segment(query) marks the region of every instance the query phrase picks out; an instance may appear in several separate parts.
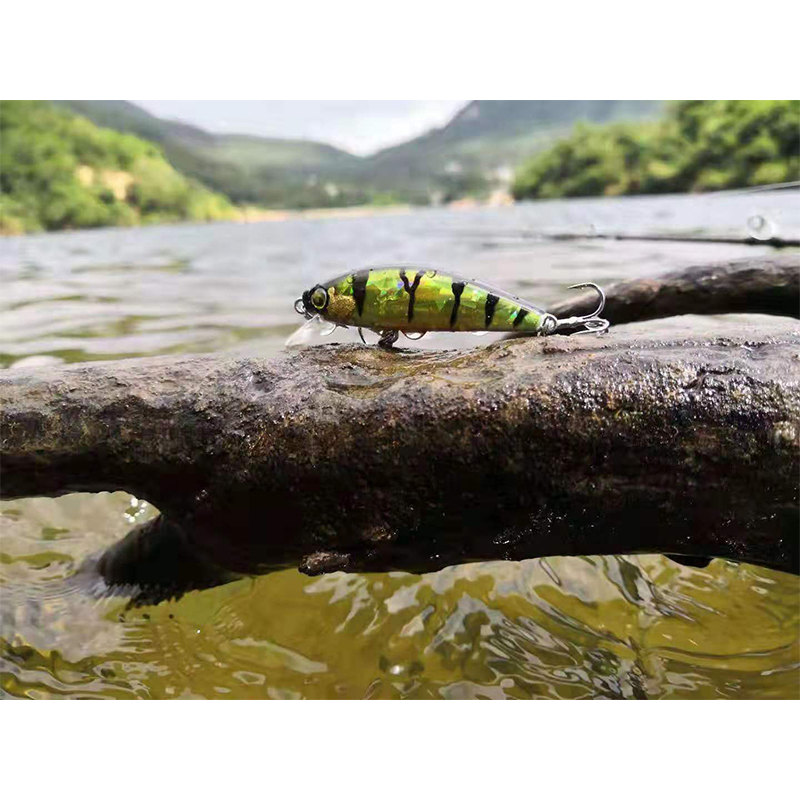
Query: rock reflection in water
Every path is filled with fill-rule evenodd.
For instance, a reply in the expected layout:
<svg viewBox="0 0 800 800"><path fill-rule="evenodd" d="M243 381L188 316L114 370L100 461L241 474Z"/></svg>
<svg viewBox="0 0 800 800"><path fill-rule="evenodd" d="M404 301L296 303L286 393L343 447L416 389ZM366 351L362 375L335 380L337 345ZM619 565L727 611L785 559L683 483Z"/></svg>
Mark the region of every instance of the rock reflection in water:
<svg viewBox="0 0 800 800"><path fill-rule="evenodd" d="M717 560L703 571L681 566L662 556L560 558L464 565L421 576L398 573L368 575L336 573L311 579L289 570L186 595L178 601L129 610L125 598L94 600L70 581L70 575L90 550L118 537L132 522L134 505L128 495L117 493L3 503L2 577L1 684L5 696L49 697L478 698L539 698L798 697L798 577ZM94 519L96 529L73 534L79 520Z"/></svg>

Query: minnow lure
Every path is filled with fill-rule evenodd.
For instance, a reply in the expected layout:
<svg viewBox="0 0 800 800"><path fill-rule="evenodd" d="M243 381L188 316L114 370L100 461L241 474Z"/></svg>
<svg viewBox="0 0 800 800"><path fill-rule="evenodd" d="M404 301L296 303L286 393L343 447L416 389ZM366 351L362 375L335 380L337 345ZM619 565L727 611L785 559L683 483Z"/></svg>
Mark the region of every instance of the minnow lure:
<svg viewBox="0 0 800 800"><path fill-rule="evenodd" d="M441 270L407 268L371 268L345 274L324 284L317 284L295 301L294 309L309 320L319 317L337 327L357 327L364 342L363 328L380 333L379 346L390 349L401 333L416 340L432 331L489 332L516 332L545 336L567 329L585 327L577 333L601 333L609 327L609 322L599 317L605 305L603 290L593 283L580 283L568 288L590 287L600 295L599 307L590 315L561 319L513 295L476 280L468 280Z"/></svg>

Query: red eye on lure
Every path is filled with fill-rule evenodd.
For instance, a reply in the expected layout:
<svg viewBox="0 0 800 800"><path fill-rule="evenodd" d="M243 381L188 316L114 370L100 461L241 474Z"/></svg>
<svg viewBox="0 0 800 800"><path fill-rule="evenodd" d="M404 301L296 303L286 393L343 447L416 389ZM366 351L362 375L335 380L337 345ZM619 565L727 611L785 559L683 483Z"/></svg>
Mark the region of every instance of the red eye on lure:
<svg viewBox="0 0 800 800"><path fill-rule="evenodd" d="M603 333L610 323L599 316L604 309L605 297L602 289L593 283L577 284L569 288L592 288L599 294L599 305L593 313L584 316L561 319L515 296L476 280L467 280L448 272L410 268L371 268L349 273L307 290L294 304L295 310L308 319L328 322L331 332L337 327L357 327L363 341L362 328L370 329L380 334L379 346L391 348L401 334L417 339L432 331L487 332L520 332L543 336L569 329L585 328L576 333Z"/></svg>

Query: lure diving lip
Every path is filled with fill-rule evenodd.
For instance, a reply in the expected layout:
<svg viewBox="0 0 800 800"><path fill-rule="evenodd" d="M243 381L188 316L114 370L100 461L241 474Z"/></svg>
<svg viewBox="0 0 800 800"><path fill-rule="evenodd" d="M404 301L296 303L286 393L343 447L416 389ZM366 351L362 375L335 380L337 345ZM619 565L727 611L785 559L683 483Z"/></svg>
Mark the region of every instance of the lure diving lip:
<svg viewBox="0 0 800 800"><path fill-rule="evenodd" d="M295 311L310 320L317 316L336 327L357 327L363 341L363 328L380 333L379 346L390 349L401 333L410 338L419 338L432 331L489 332L516 332L545 336L569 329L585 328L576 333L601 333L608 329L610 322L600 317L605 305L605 294L595 283L580 283L568 288L592 288L599 294L599 305L591 314L561 319L516 296L474 279L464 279L448 271L409 267L376 267L348 273L308 289L294 302Z"/></svg>

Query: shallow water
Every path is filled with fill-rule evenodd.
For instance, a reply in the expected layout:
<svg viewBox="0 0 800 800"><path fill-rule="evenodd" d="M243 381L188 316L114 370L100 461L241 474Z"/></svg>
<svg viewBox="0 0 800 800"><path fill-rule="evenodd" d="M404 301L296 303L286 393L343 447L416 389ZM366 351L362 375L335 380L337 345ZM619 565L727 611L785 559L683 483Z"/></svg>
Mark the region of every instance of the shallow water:
<svg viewBox="0 0 800 800"><path fill-rule="evenodd" d="M779 572L717 560L704 570L683 567L662 556L562 558L457 566L423 577L404 574L303 576L292 570L240 581L155 606L128 610L124 598L95 599L72 576L80 563L156 512L145 502L120 492L0 502L0 691L4 697L543 697L800 697L800 579ZM405 214L347 219L299 219L250 225L180 226L51 234L0 241L1 304L0 357L5 367L168 353L222 351L274 355L300 322L291 305L304 287L355 266L393 262L422 263L482 277L542 305L562 297L567 284L588 279L605 285L619 278L654 273L691 264L772 252L766 247L635 242L551 242L536 240L542 230L706 233L747 236L747 218L763 213L786 237L800 233L800 208L793 193L748 196L565 201L469 211L423 210ZM477 346L490 340L442 335L421 341L420 346ZM714 319L721 330L734 330L738 317Z"/></svg>

